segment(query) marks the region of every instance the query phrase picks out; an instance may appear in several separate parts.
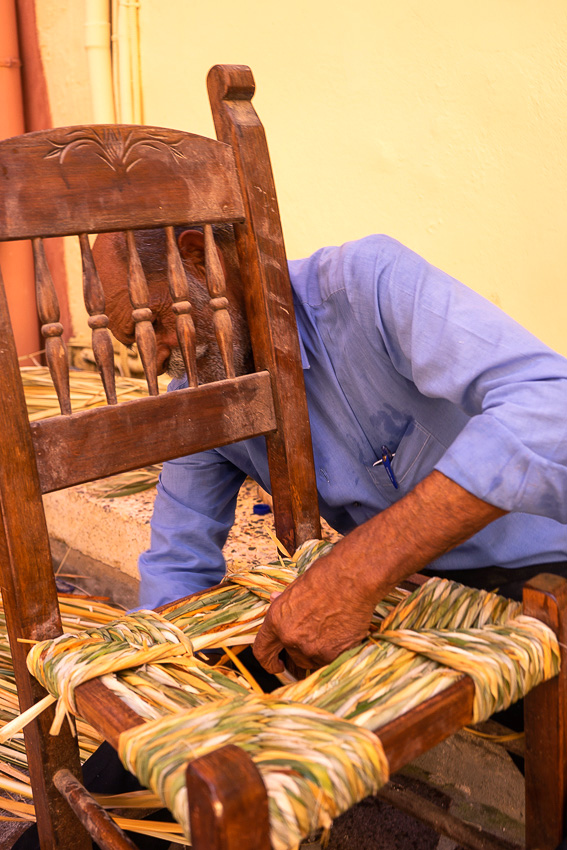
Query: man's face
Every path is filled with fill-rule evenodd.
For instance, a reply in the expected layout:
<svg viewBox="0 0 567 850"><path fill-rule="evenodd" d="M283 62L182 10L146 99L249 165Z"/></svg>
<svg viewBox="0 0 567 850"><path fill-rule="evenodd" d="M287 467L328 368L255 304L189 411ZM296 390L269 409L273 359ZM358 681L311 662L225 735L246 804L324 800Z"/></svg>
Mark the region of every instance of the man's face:
<svg viewBox="0 0 567 850"><path fill-rule="evenodd" d="M185 367L177 339L176 326L167 279L167 263L164 243L151 230L144 233L144 247L141 252L149 292L157 350L157 374L168 373L171 377L180 378L185 375ZM120 233L99 234L93 248L93 254L104 291L110 330L120 342L128 346L135 342L135 327L127 284L127 256L124 236ZM193 250L193 242L199 238L188 236L185 241L185 251L192 254L185 262L192 316L196 332L197 371L199 384L224 379L226 375L214 333L213 315L205 282L203 264ZM229 310L233 324L235 366L236 374L242 374L250 369L248 337L241 304L231 298ZM147 252L148 262L143 261Z"/></svg>

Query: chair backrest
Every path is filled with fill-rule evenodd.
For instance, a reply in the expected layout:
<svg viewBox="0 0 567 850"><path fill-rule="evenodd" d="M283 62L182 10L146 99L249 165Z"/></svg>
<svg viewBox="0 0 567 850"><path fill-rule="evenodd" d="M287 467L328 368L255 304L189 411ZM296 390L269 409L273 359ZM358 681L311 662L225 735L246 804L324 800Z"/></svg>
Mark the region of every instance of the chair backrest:
<svg viewBox="0 0 567 850"><path fill-rule="evenodd" d="M137 126L80 126L37 132L0 142L0 241L32 239L38 310L46 357L58 395L62 415L29 424L4 290L0 279L0 501L0 552L2 589L22 709L35 702L40 690L25 668L26 646L19 639L40 640L58 635L61 629L41 494L182 455L262 434L266 435L278 538L290 549L320 533L315 480L296 325L274 185L263 128L251 104L255 82L246 66L217 66L209 73L209 91L219 141L177 131ZM44 237L78 235L82 257L84 299L93 335L93 349L104 384L108 404L102 408L72 413L70 398L67 355L57 298L44 252ZM103 292L90 248L89 234L125 230L128 259L128 284L137 342L149 388L150 397L117 405L114 383L114 361ZM165 228L169 284L179 343L190 380L189 389L159 396L156 371L156 344L149 293L132 230L159 226ZM207 281L215 322L215 331L227 375L226 380L197 386L195 336L186 277L173 232L176 225L204 226ZM212 224L234 224L256 372L234 377L230 324L223 273L215 251ZM69 739L61 736L49 742L47 716L26 733L35 802L46 846L66 846L64 819L50 818L49 807L61 805L45 771L68 762Z"/></svg>

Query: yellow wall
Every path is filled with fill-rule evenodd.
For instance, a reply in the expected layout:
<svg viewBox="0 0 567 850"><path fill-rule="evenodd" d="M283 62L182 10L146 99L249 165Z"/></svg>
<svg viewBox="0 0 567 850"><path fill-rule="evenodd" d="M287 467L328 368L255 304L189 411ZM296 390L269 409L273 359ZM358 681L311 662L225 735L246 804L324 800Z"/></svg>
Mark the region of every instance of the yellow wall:
<svg viewBox="0 0 567 850"><path fill-rule="evenodd" d="M36 0L36 14L39 45L46 78L53 126L61 126L93 122L93 116L85 44L85 12L83 0ZM78 242L75 238L68 238L64 240L68 287L69 307L75 333L88 334L87 316L83 300L81 260Z"/></svg>
<svg viewBox="0 0 567 850"><path fill-rule="evenodd" d="M85 3L81 0L36 0L36 17L40 50L47 82L51 113L54 126L63 126L68 124L87 123L92 120L92 112L85 42Z"/></svg>
<svg viewBox="0 0 567 850"><path fill-rule="evenodd" d="M324 244L338 243L374 232L387 232L487 296L553 346L567 355L566 217L567 181L567 6L564 0L478 0L473 5L449 0L356 0L349 4L335 0L231 0L139 0L145 122L213 134L205 86L206 70L218 61L250 64L258 82L255 104L268 132L289 257L300 257ZM42 49L55 124L91 121L84 39L84 0L36 0ZM80 290L74 272L71 305L78 324Z"/></svg>
<svg viewBox="0 0 567 850"><path fill-rule="evenodd" d="M567 180L567 96L566 63L567 7L563 0L478 0L473 5L447 0L356 0L349 4L335 0L263 0L213 0L206 2L141 0L142 67L146 122L213 134L205 88L205 72L217 61L250 64L258 84L255 105L267 129L289 257L302 256L324 244L335 244L373 232L387 232L487 296L552 345L567 355L566 216Z"/></svg>

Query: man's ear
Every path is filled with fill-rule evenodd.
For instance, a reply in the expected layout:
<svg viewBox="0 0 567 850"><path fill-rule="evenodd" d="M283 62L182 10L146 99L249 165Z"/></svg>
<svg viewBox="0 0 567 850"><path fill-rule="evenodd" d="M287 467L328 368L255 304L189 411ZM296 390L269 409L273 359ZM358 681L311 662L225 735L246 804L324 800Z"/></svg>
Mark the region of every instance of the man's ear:
<svg viewBox="0 0 567 850"><path fill-rule="evenodd" d="M182 259L188 262L204 273L205 267L204 244L204 236L202 232L194 229L189 229L182 232L178 237L178 246ZM217 245L215 247L226 279L226 268L223 255Z"/></svg>
<svg viewBox="0 0 567 850"><path fill-rule="evenodd" d="M202 232L193 229L183 231L178 237L178 246L182 259L188 261L195 267L204 269L205 264L204 255L204 237Z"/></svg>

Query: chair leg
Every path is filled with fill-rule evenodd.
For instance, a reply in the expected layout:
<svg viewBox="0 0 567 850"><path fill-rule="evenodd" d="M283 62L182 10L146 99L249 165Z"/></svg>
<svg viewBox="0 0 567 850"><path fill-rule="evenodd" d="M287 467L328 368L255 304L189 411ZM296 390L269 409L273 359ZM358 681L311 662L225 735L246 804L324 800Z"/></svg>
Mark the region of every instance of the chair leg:
<svg viewBox="0 0 567 850"><path fill-rule="evenodd" d="M193 850L270 850L268 807L267 793L261 777L255 765L246 753L238 747L229 745L197 759L190 763L187 770L187 786L190 810L191 837Z"/></svg>
<svg viewBox="0 0 567 850"><path fill-rule="evenodd" d="M102 850L136 850L136 846L114 822L110 816L94 799L70 771L63 769L57 772L54 777L54 784L72 809L89 834Z"/></svg>
<svg viewBox="0 0 567 850"><path fill-rule="evenodd" d="M51 736L49 730L55 713L52 705L25 729L24 733L40 846L52 850L90 850L92 843L89 836L53 783L53 774L63 767L71 769L77 776L82 776L76 739L72 736L66 720L58 736ZM45 692L37 682L32 682L32 691L39 697L44 696ZM21 676L16 682L20 694Z"/></svg>
<svg viewBox="0 0 567 850"><path fill-rule="evenodd" d="M559 576L543 574L530 581L524 588L524 613L542 620L554 630L560 643L561 661L561 670L558 676L541 684L527 695L524 702L525 730L526 828L526 850L554 850L563 838L565 826L565 805L567 801L567 581Z"/></svg>
<svg viewBox="0 0 567 850"><path fill-rule="evenodd" d="M49 734L56 707L51 706L24 729L24 736L40 846L52 850L89 850L92 846L89 836L53 784L53 773L62 768L68 768L77 776L81 776L78 744L71 734L68 722L64 721L60 734L56 737ZM20 709L24 711L45 696L46 692L27 670L26 659L29 644L19 642L18 637L26 637L30 634L23 631L14 613L20 609L14 602L8 578L4 574L2 591ZM0 574L3 564L8 563L3 527L0 522Z"/></svg>

